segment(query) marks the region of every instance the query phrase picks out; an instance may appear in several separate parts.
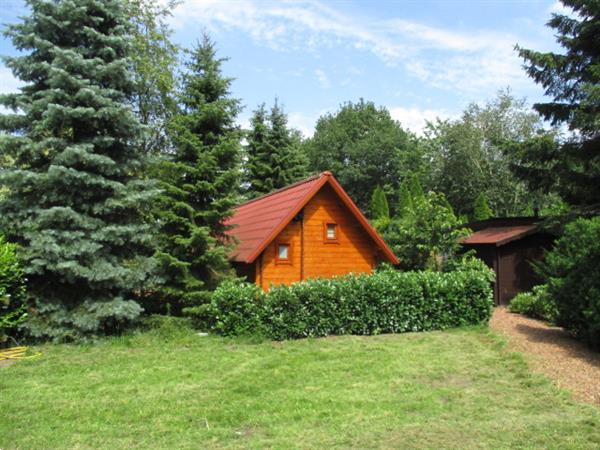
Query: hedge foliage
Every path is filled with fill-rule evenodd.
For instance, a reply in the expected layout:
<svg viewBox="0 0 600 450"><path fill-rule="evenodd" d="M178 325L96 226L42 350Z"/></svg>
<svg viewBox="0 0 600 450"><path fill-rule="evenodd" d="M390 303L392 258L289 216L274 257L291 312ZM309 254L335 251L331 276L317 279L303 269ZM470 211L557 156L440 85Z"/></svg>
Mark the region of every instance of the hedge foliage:
<svg viewBox="0 0 600 450"><path fill-rule="evenodd" d="M25 290L25 282L24 273L18 261L16 245L5 242L4 238L0 235L0 346L4 342L17 331L17 327L23 322L26 317Z"/></svg>
<svg viewBox="0 0 600 450"><path fill-rule="evenodd" d="M253 284L237 281L224 282L214 293L210 307L211 325L212 330L223 335L260 334L272 339L279 340L345 334L366 335L415 331L437 330L468 325L486 323L491 316L493 273L482 263L471 263L461 269L446 273L432 271L404 272L385 270L374 274L348 275L331 279L314 279L286 286L275 286L266 294Z"/></svg>
<svg viewBox="0 0 600 450"><path fill-rule="evenodd" d="M554 323L558 314L556 304L553 298L549 296L546 285L540 285L534 287L531 292L524 292L520 293L512 299L509 308L510 312L522 314L533 318L545 320Z"/></svg>
<svg viewBox="0 0 600 450"><path fill-rule="evenodd" d="M555 301L558 311L557 323L594 348L600 351L600 216L592 219L579 219L567 225L562 237L557 240L552 250L546 254L544 262L540 267L545 279L550 297Z"/></svg>

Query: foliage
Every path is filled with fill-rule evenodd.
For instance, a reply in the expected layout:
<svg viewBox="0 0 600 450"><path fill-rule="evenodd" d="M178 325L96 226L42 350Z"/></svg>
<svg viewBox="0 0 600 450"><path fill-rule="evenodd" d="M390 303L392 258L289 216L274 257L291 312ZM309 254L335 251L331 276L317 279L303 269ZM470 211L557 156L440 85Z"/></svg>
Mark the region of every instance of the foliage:
<svg viewBox="0 0 600 450"><path fill-rule="evenodd" d="M531 214L537 209L544 207L549 200L543 192L529 190L526 184L515 176L511 168L512 159L504 153L508 141L513 142L522 142L537 135L542 132L542 124L537 114L531 112L525 101L517 99L508 91L500 91L496 98L482 106L474 103L468 106L460 119L449 121L439 121L429 124L424 142L428 157L432 162L428 187L434 191L444 193L457 215L473 216L476 199L481 194L485 195L493 216L510 216Z"/></svg>
<svg viewBox="0 0 600 450"><path fill-rule="evenodd" d="M239 100L231 98L229 91L232 79L222 77L221 70L223 59L217 58L214 43L205 35L202 43L191 52L179 97L181 106L169 124L169 131L174 147L174 154L160 163L158 173L163 191L156 202L156 218L160 225L157 257L160 261L164 283L158 290L161 300L172 307L172 312L179 313L183 307L192 307L206 303L210 296L210 292L230 271L227 255L228 251L225 221L230 215L238 199L238 170L240 146L240 132L235 122L240 109Z"/></svg>
<svg viewBox="0 0 600 450"><path fill-rule="evenodd" d="M492 211L489 207L484 193L482 191L477 197L474 204L473 209L473 219L476 221L480 221L488 219L493 216Z"/></svg>
<svg viewBox="0 0 600 450"><path fill-rule="evenodd" d="M558 314L555 301L548 294L546 285L539 285L534 287L531 292L524 292L520 293L512 299L508 309L512 312L525 315L550 322L555 322Z"/></svg>
<svg viewBox="0 0 600 450"><path fill-rule="evenodd" d="M567 225L562 237L557 240L552 250L547 253L543 263L540 268L546 282L548 295L555 301L558 311L557 324L572 332L575 336L585 341L595 348L600 350L600 264L600 216L592 219L579 219Z"/></svg>
<svg viewBox="0 0 600 450"><path fill-rule="evenodd" d="M221 284L212 297L211 306L211 329L220 334L237 336L242 335L261 335L263 332L264 306L265 294L256 284L241 282L238 280L230 280Z"/></svg>
<svg viewBox="0 0 600 450"><path fill-rule="evenodd" d="M26 318L25 280L23 271L17 257L17 250L16 245L5 242L4 238L0 236L0 346L7 340L9 336L14 335L19 325L23 323Z"/></svg>
<svg viewBox="0 0 600 450"><path fill-rule="evenodd" d="M372 194L371 200L370 213L372 219L376 221L389 221L390 216L388 203L386 194L381 187L377 185Z"/></svg>
<svg viewBox="0 0 600 450"><path fill-rule="evenodd" d="M306 176L307 172L307 162L301 142L301 137L298 131L289 128L287 124L287 115L276 99L268 115L264 104L260 105L251 118L251 128L247 136L247 143L245 150L247 160L245 166L245 182L248 197L256 197L286 186Z"/></svg>
<svg viewBox="0 0 600 450"><path fill-rule="evenodd" d="M348 275L332 279L313 279L290 285L272 286L268 293L262 294L256 286L246 283L225 283L218 287L213 298L212 307L217 318L214 330L227 336L242 333L259 332L277 340L345 334L369 335L373 334L431 330L485 323L490 319L492 302L491 271L485 267L479 266L475 269L446 272L400 272L389 270L382 270L370 275Z"/></svg>
<svg viewBox="0 0 600 450"><path fill-rule="evenodd" d="M561 0L566 7L572 9L574 14L553 14L547 25L555 31L558 43L562 46L564 53L540 52L518 47L519 55L524 59L527 73L544 88L547 96L552 97L552 101L534 104L535 110L554 125L566 125L572 134L559 142L549 137L536 138L519 146L511 146L510 152L516 160L516 172L535 189L554 189L569 204L584 214L600 214L600 47L597 42L600 31L600 9L596 0Z"/></svg>
<svg viewBox="0 0 600 450"><path fill-rule="evenodd" d="M55 2L30 0L31 14L19 23L8 26L5 32L19 51L18 55L5 58L6 64L24 84L20 92L1 96L0 103L14 112L0 115L0 152L13 159L14 164L0 172L0 182L10 188L0 206L0 225L9 240L19 244L32 300L27 328L32 337L70 340L120 331L139 316L141 309L133 299L147 284L154 263L150 256L150 235L142 217L154 193L152 184L135 177L144 169L145 159L138 144L143 129L129 106L134 90L129 63L132 35L126 3L114 0L90 0Z"/></svg>
<svg viewBox="0 0 600 450"><path fill-rule="evenodd" d="M363 211L367 211L373 186L380 185L388 195L393 206L397 203L396 192L400 182L399 174L420 171L421 160L420 155L415 155L419 148L411 142L411 138L391 116L387 109L377 107L371 102L361 100L356 103L349 102L342 105L336 113L319 117L314 135L306 144L311 170L331 170L350 196Z"/></svg>
<svg viewBox="0 0 600 450"><path fill-rule="evenodd" d="M421 197L411 198L412 209L405 208L403 214L392 218L388 226L381 230L385 240L400 260L400 266L403 270L440 269L444 260L450 260L459 250L460 246L458 242L459 238L466 235L466 231L460 227L461 223L449 206L443 194L429 192Z"/></svg>
<svg viewBox="0 0 600 450"><path fill-rule="evenodd" d="M131 20L133 24L132 41L133 50L131 56L134 87L132 99L133 109L141 123L146 126L144 136L140 143L144 153L154 155L165 152L171 148L167 132L167 125L170 119L176 111L176 101L175 97L176 79L174 68L178 63L179 48L171 40L172 31L168 26L167 21L177 3L175 0L168 0L164 2L157 0L129 0L131 11Z"/></svg>
<svg viewBox="0 0 600 450"><path fill-rule="evenodd" d="M413 210L413 204L411 192L409 188L408 183L405 181L400 184L398 206L395 213L399 216L403 216Z"/></svg>

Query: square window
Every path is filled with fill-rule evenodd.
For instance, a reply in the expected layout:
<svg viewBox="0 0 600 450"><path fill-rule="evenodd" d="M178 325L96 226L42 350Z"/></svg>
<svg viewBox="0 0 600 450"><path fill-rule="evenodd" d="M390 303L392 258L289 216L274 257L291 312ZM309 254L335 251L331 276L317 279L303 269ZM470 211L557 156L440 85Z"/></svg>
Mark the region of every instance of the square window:
<svg viewBox="0 0 600 450"><path fill-rule="evenodd" d="M337 225L335 224L330 224L332 223L328 224L327 223L326 234L327 239L333 240L337 239Z"/></svg>
<svg viewBox="0 0 600 450"><path fill-rule="evenodd" d="M289 258L289 244L279 244L278 249L278 259L281 260L288 260Z"/></svg>

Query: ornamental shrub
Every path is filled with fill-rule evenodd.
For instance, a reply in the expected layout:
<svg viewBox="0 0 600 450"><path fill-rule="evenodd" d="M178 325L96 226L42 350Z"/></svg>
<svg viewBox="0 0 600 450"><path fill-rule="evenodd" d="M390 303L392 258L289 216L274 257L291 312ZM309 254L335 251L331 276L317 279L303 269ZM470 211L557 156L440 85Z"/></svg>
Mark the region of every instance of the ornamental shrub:
<svg viewBox="0 0 600 450"><path fill-rule="evenodd" d="M596 349L600 351L600 263L600 216L590 219L579 219L567 225L562 237L557 240L553 249L546 254L544 263L540 265L541 272L545 279L550 297L556 302L558 313L556 323L569 331L576 337L586 342Z"/></svg>
<svg viewBox="0 0 600 450"><path fill-rule="evenodd" d="M266 295L255 285L238 281L223 283L214 293L211 305L213 320L212 329L220 334L231 335L258 333L276 340L346 334L363 335L417 331L439 330L459 326L487 323L491 315L493 273L485 266L472 264L464 269L447 272L422 271L418 272L403 272L384 270L371 274L352 274L330 279L313 279L287 286L273 286Z"/></svg>
<svg viewBox="0 0 600 450"><path fill-rule="evenodd" d="M5 242L4 238L0 235L0 346L16 333L18 325L22 323L26 317L24 273L18 261L16 250L16 245Z"/></svg>
<svg viewBox="0 0 600 450"><path fill-rule="evenodd" d="M548 294L546 285L534 286L533 291L520 293L512 299L509 308L510 312L522 314L534 318L548 321L549 322L555 322L558 314L556 303Z"/></svg>

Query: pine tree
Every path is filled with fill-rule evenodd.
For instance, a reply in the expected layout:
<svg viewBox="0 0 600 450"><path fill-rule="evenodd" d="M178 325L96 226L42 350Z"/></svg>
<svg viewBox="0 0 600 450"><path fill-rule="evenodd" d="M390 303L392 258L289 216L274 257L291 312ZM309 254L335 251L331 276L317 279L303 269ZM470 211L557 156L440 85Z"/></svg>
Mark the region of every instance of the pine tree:
<svg viewBox="0 0 600 450"><path fill-rule="evenodd" d="M248 137L247 154L248 159L246 167L247 189L249 197L255 197L286 186L306 176L307 170L307 160L301 145L301 139L298 133L288 127L288 118L276 99L267 117L264 105L260 106L254 113L252 120L252 129Z"/></svg>
<svg viewBox="0 0 600 450"><path fill-rule="evenodd" d="M516 172L535 189L546 191L551 188L558 192L565 201L582 214L600 214L600 208L600 76L600 3L596 0L561 0L564 5L575 11L573 15L554 14L547 25L555 30L558 42L564 49L564 53L542 52L518 48L520 56L525 60L525 66L530 77L543 86L547 95L554 98L551 102L534 104L534 109L554 125L566 125L573 134L562 141L556 142L546 135L521 144L515 143L510 147L516 160Z"/></svg>
<svg viewBox="0 0 600 450"><path fill-rule="evenodd" d="M269 130L267 112L264 103L253 112L251 120L251 129L247 136L245 175L245 179L246 189L249 197L254 197L274 190L274 165L271 159L271 153L267 142Z"/></svg>
<svg viewBox="0 0 600 450"><path fill-rule="evenodd" d="M406 181L400 185L399 197L399 201L397 211L398 216L403 216L409 212L413 210L413 203L412 196L410 190Z"/></svg>
<svg viewBox="0 0 600 450"><path fill-rule="evenodd" d="M410 180L409 190L410 192L413 204L424 198L424 192L417 175L413 174Z"/></svg>
<svg viewBox="0 0 600 450"><path fill-rule="evenodd" d="M493 215L492 211L489 207L484 193L480 193L476 199L473 208L473 220L478 221L489 219Z"/></svg>
<svg viewBox="0 0 600 450"><path fill-rule="evenodd" d="M68 340L117 331L139 316L141 308L133 299L133 292L141 290L147 281L152 262L148 255L150 238L147 227L142 223L140 209L151 203L152 185L131 175L141 171L144 161L137 144L141 135L141 126L128 105L133 88L129 63L131 31L126 3L118 0L84 0L56 1L27 0L32 13L20 23L9 26L4 33L22 53L18 56L5 58L6 65L26 84L19 93L1 96L0 103L16 112L0 116L0 129L4 131L0 143L0 152L11 157L16 164L0 171L0 182L10 189L0 205L0 225L10 240L21 245L31 301L30 318L27 325L32 337Z"/></svg>
<svg viewBox="0 0 600 450"><path fill-rule="evenodd" d="M234 122L240 110L240 101L230 97L231 78L222 77L221 67L225 59L217 58L214 44L206 34L201 44L191 51L180 97L180 110L173 118L168 127L175 149L172 159L162 163L160 169L161 184L164 190L158 202L157 218L161 225L158 256L166 279L161 292L163 300L177 307L194 307L206 303L213 288L230 270L228 262L224 220L232 214L232 209L238 200L240 137L240 131Z"/></svg>
<svg viewBox="0 0 600 450"><path fill-rule="evenodd" d="M371 203L371 217L375 220L388 219L390 218L388 202L387 197L383 189L378 185L374 190L372 194Z"/></svg>

